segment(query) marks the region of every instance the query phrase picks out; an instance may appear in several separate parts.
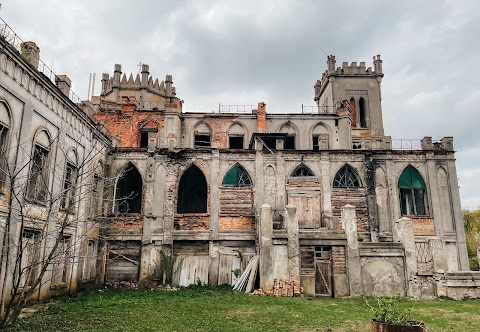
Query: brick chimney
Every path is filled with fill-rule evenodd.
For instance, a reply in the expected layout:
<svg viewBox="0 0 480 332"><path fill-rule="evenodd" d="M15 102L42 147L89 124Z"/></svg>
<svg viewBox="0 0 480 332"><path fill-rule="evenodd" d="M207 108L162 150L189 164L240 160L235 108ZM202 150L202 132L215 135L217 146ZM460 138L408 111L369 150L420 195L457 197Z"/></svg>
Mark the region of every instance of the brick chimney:
<svg viewBox="0 0 480 332"><path fill-rule="evenodd" d="M258 103L257 114L257 132L260 133L265 133L266 131L266 105L264 102L260 102Z"/></svg>
<svg viewBox="0 0 480 332"><path fill-rule="evenodd" d="M62 93L68 97L69 97L70 90L71 86L71 80L65 75L58 75L55 77L55 81L58 88Z"/></svg>
<svg viewBox="0 0 480 332"><path fill-rule="evenodd" d="M28 41L21 43L20 48L21 46L22 53L27 61L28 62L34 67L38 70L38 68L40 57L40 50L38 46L32 41Z"/></svg>

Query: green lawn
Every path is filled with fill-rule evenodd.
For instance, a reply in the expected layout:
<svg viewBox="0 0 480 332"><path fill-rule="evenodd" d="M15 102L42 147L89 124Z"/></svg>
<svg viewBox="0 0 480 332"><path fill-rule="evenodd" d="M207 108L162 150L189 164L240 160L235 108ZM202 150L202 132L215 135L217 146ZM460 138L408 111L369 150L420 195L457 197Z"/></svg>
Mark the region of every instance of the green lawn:
<svg viewBox="0 0 480 332"><path fill-rule="evenodd" d="M371 315L361 299L281 298L251 296L240 293L233 293L227 288L209 288L193 287L174 291L167 291L143 289L112 289L82 293L56 300L29 318L20 319L16 325L6 331L110 331L276 331L325 331L328 327L335 331L370 331L370 321ZM426 322L429 331L480 331L480 300L455 301L442 299L427 301L415 301L406 299L401 301L401 307L415 306L413 318Z"/></svg>

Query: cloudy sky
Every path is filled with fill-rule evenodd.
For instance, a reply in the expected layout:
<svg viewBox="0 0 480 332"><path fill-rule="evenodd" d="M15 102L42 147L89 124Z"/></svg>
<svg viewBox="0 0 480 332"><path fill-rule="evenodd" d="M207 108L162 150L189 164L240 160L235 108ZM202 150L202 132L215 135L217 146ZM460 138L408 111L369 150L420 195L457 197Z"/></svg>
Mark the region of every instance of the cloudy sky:
<svg viewBox="0 0 480 332"><path fill-rule="evenodd" d="M480 120L480 75L475 74L480 62L480 2L473 0L408 0L396 1L374 0L353 1L299 0L172 0L168 1L84 0L73 1L57 0L1 0L0 15L22 39L35 41L41 49L41 58L58 74L67 74L73 81L73 89L82 99L87 97L89 73L97 73L97 95L102 71L112 74L115 63L122 63L124 72L137 73L139 62L149 64L153 78L164 79L166 74L172 74L178 97L185 100L184 111L210 111L218 109L218 104L255 104L260 101L267 102L267 112L299 112L302 104L313 105L313 85L326 68L326 53L336 55L338 66L344 61L364 61L371 67L373 54L382 54L384 76L382 84L382 98L385 132L394 138L417 139L428 136L438 139L444 136L454 136L459 180L463 207L471 209L480 206L480 135L476 136Z"/></svg>

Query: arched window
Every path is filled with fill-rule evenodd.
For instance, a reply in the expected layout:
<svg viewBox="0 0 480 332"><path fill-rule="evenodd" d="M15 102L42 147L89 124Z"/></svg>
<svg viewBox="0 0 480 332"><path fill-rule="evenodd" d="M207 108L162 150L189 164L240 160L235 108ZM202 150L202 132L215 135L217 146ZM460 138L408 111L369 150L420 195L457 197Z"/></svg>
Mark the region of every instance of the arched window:
<svg viewBox="0 0 480 332"><path fill-rule="evenodd" d="M359 100L359 110L360 126L361 128L365 128L367 127L366 116L366 108L365 101L363 97L362 96Z"/></svg>
<svg viewBox="0 0 480 332"><path fill-rule="evenodd" d="M302 163L296 167L292 172L290 176L291 177L310 177L315 176L314 173L304 164Z"/></svg>
<svg viewBox="0 0 480 332"><path fill-rule="evenodd" d="M357 174L353 169L352 167L348 165L344 165L336 174L334 178L333 187L336 188L353 188L360 187L361 182L360 181Z"/></svg>
<svg viewBox="0 0 480 332"><path fill-rule="evenodd" d="M136 167L130 163L128 165L118 178L116 186L115 198L116 208L116 212L121 213L140 213L142 206L142 197L143 183L142 178Z"/></svg>
<svg viewBox="0 0 480 332"><path fill-rule="evenodd" d="M207 182L203 173L196 165L192 165L185 171L180 180L178 192L177 213L207 213L207 197L208 193L207 186Z"/></svg>
<svg viewBox="0 0 480 332"><path fill-rule="evenodd" d="M313 151L326 150L330 149L329 148L329 133L327 128L322 124L317 124L319 125L316 125L312 132L312 143Z"/></svg>
<svg viewBox="0 0 480 332"><path fill-rule="evenodd" d="M357 127L356 120L356 103L354 98L352 97L350 100L349 105L351 112L351 127Z"/></svg>
<svg viewBox="0 0 480 332"><path fill-rule="evenodd" d="M296 132L294 126L289 122L285 122L280 129L280 133L286 133L287 135L285 138L284 145L284 149L287 150L294 150L295 148L295 142Z"/></svg>
<svg viewBox="0 0 480 332"><path fill-rule="evenodd" d="M244 147L244 139L245 133L244 129L241 125L237 124L233 124L228 130L228 138L229 148L234 149L243 149Z"/></svg>
<svg viewBox="0 0 480 332"><path fill-rule="evenodd" d="M209 127L204 123L202 122L195 127L194 138L194 147L197 148L209 148L211 145L211 131Z"/></svg>
<svg viewBox="0 0 480 332"><path fill-rule="evenodd" d="M73 211L75 203L75 188L77 180L77 173L78 158L76 152L72 149L68 151L67 156L64 179L63 189L60 201L60 207L69 211Z"/></svg>
<svg viewBox="0 0 480 332"><path fill-rule="evenodd" d="M227 186L233 186L238 187L247 186L251 186L252 182L250 177L248 173L241 165L237 163L232 167L228 170L223 179L222 185Z"/></svg>
<svg viewBox="0 0 480 332"><path fill-rule="evenodd" d="M103 190L104 186L103 175L104 174L103 169L103 163L99 160L95 165L93 170L92 187L92 209L91 209L93 216L102 215Z"/></svg>
<svg viewBox="0 0 480 332"><path fill-rule="evenodd" d="M37 202L45 202L47 198L47 192L49 176L48 166L49 164L49 157L51 141L49 135L45 130L41 130L35 135L32 155L30 161L30 171L28 179L27 196L30 199Z"/></svg>
<svg viewBox="0 0 480 332"><path fill-rule="evenodd" d="M415 167L408 165L402 173L399 179L398 185L400 193L400 199L401 215L428 215L428 209L425 183L421 175Z"/></svg>
<svg viewBox="0 0 480 332"><path fill-rule="evenodd" d="M9 113L7 109L3 103L0 103L0 189L3 187L6 179L7 169L6 171L7 164L7 160L8 152L7 154L8 146L8 141L10 125L10 118Z"/></svg>

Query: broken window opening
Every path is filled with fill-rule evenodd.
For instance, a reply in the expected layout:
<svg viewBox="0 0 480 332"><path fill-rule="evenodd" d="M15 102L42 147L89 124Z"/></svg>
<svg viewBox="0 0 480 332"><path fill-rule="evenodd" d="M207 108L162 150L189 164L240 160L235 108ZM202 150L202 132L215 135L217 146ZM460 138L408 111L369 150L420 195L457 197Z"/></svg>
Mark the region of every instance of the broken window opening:
<svg viewBox="0 0 480 332"><path fill-rule="evenodd" d="M28 198L37 202L45 202L47 197L48 177L48 162L49 150L35 143L34 150L32 160L31 159L32 164L28 180L27 195Z"/></svg>
<svg viewBox="0 0 480 332"><path fill-rule="evenodd" d="M317 151L321 150L319 148L319 135L313 135L312 138L313 151Z"/></svg>
<svg viewBox="0 0 480 332"><path fill-rule="evenodd" d="M60 202L60 207L69 211L72 212L74 207L75 185L76 184L77 170L75 166L71 162L67 162L64 181L63 190Z"/></svg>
<svg viewBox="0 0 480 332"><path fill-rule="evenodd" d="M357 122L356 124L357 119L356 112L356 103L354 98L352 97L350 100L349 105L351 113L350 112L351 118L351 127L357 127Z"/></svg>
<svg viewBox="0 0 480 332"><path fill-rule="evenodd" d="M23 287L32 285L37 277L38 272L39 257L40 249L40 233L36 231L24 230L22 235L21 246L22 253L19 272L20 274L20 286Z"/></svg>
<svg viewBox="0 0 480 332"><path fill-rule="evenodd" d="M210 135L200 134L196 134L195 137L194 147L197 148L207 148L211 146L211 139Z"/></svg>
<svg viewBox="0 0 480 332"><path fill-rule="evenodd" d="M361 128L365 128L367 127L366 118L366 113L365 102L364 98L360 98L359 101L359 108L360 126Z"/></svg>
<svg viewBox="0 0 480 332"><path fill-rule="evenodd" d="M399 179L400 201L401 215L405 216L412 215L421 216L428 215L428 204L426 190L426 186L422 176L415 167L408 165L402 173Z"/></svg>
<svg viewBox="0 0 480 332"><path fill-rule="evenodd" d="M353 169L352 167L348 165L344 165L337 173L335 176L333 186L335 188L355 188L360 187L360 181L357 174Z"/></svg>
<svg viewBox="0 0 480 332"><path fill-rule="evenodd" d="M8 127L0 122L0 189L3 188L6 179L7 171L6 166L7 168L7 147L8 131Z"/></svg>
<svg viewBox="0 0 480 332"><path fill-rule="evenodd" d="M196 165L192 165L185 171L180 180L178 192L177 213L183 214L186 213L207 213L207 198L208 192L206 179L203 173Z"/></svg>
<svg viewBox="0 0 480 332"><path fill-rule="evenodd" d="M54 258L54 263L52 279L52 284L55 285L66 283L68 279L68 275L70 264L70 237L63 237L59 241L55 257Z"/></svg>
<svg viewBox="0 0 480 332"><path fill-rule="evenodd" d="M248 173L241 165L237 163L233 167L228 170L223 179L222 185L227 186L233 186L238 187L247 186L251 186L252 182L250 177Z"/></svg>
<svg viewBox="0 0 480 332"><path fill-rule="evenodd" d="M136 213L141 213L142 201L142 188L143 190L142 180L141 176L136 168L131 163L124 172L118 179L116 187L116 193L115 197L116 205L116 212L121 214Z"/></svg>
<svg viewBox="0 0 480 332"><path fill-rule="evenodd" d="M284 149L287 150L295 150L295 137L294 135L290 135L285 137Z"/></svg>
<svg viewBox="0 0 480 332"><path fill-rule="evenodd" d="M147 148L148 146L148 132L141 132L140 135L140 148Z"/></svg>
<svg viewBox="0 0 480 332"><path fill-rule="evenodd" d="M267 146L262 149L267 150L266 147L271 150L276 150L276 137L262 137L263 143Z"/></svg>
<svg viewBox="0 0 480 332"><path fill-rule="evenodd" d="M243 135L241 136L229 136L229 148L234 149L243 149L244 147L244 137Z"/></svg>
<svg viewBox="0 0 480 332"><path fill-rule="evenodd" d="M302 163L303 164L298 165L293 171L290 176L293 177L308 177L315 176L313 172L306 165Z"/></svg>

